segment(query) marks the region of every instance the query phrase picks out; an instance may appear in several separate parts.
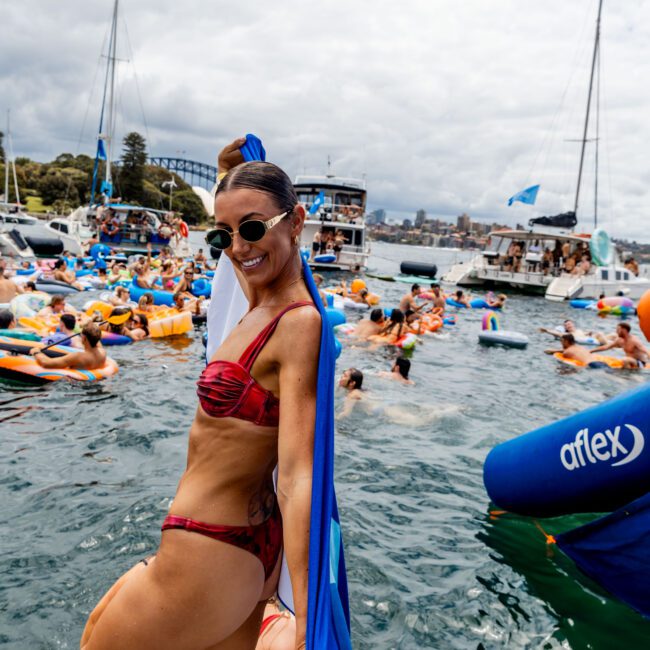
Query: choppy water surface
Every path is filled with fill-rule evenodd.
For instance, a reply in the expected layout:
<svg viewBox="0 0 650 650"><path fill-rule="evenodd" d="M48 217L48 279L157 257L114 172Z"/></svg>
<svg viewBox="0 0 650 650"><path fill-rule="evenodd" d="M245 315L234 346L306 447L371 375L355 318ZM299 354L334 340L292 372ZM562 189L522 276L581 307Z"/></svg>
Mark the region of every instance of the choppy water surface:
<svg viewBox="0 0 650 650"><path fill-rule="evenodd" d="M370 403L338 423L336 480L346 545L355 649L472 648L596 648L647 647L650 624L587 580L557 549L549 549L531 519L509 516L492 520L482 481L482 462L494 444L639 385L641 377L601 372L569 372L540 352L551 344L535 327L559 323L568 313L586 327L614 328L614 322L539 299L512 295L501 321L504 327L530 334L529 350L484 349L477 344L481 312L462 311L455 326L439 337L429 337L414 352L412 374L417 386L407 388L375 375L390 364L390 352L345 348L336 370L356 366L364 370ZM3 507L0 516L0 645L10 648L75 648L89 610L120 573L157 547L160 525L184 466L188 431L196 406L194 383L202 367L202 345L197 335L172 341L149 341L109 351L120 364L119 376L95 385L58 384L36 389L0 388L0 487ZM457 256L449 251L375 244L370 265L378 274L397 273L399 260L435 261L443 271ZM383 305L394 305L409 286L368 279L369 287L383 296ZM542 522L548 532L559 532L588 519L583 516Z"/></svg>

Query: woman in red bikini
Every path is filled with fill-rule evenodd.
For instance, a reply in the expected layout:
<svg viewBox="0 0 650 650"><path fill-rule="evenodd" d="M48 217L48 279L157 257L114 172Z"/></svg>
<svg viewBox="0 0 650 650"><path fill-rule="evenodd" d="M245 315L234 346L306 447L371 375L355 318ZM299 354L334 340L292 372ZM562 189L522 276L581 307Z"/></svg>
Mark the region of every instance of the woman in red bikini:
<svg viewBox="0 0 650 650"><path fill-rule="evenodd" d="M305 648L309 537L316 388L321 322L302 277L299 242L305 215L288 176L273 164L257 162L241 164L240 139L224 149L219 158L220 171L228 171L217 191L215 206L216 229L208 234L209 244L223 249L231 261L249 301L249 310L211 359L198 381L199 406L190 430L188 460L169 513L163 523L160 547L155 556L133 567L105 595L90 616L80 644L84 650L147 649L253 650L257 644L265 603L276 591L281 557L284 550L292 581L296 620L295 650ZM277 495L271 473L278 466Z"/></svg>

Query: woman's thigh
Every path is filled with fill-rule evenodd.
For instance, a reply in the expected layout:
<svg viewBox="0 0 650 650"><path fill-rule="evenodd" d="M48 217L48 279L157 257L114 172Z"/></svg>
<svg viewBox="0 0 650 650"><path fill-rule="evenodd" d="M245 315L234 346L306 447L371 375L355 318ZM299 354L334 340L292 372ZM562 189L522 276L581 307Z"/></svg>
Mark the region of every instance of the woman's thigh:
<svg viewBox="0 0 650 650"><path fill-rule="evenodd" d="M123 650L154 648L158 650L193 650L216 646L226 640L248 621L257 608L264 586L264 572L260 561L252 554L237 547L198 534L180 530L171 530L163 532L163 541L154 562L143 570L135 572L114 595L97 621L84 650L105 650L119 648Z"/></svg>

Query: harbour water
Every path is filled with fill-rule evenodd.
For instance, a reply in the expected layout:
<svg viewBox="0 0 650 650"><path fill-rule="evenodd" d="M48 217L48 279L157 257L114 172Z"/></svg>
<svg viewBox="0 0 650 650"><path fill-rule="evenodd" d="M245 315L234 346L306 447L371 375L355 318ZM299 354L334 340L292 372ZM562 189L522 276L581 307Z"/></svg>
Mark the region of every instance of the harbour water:
<svg viewBox="0 0 650 650"><path fill-rule="evenodd" d="M569 371L541 352L553 343L536 329L557 324L570 315L583 327L612 331L617 321L535 298L512 295L501 318L503 327L530 335L528 350L481 348L477 342L482 312L465 310L457 313L457 325L427 338L412 354L414 387L402 386L376 375L389 367L394 351L345 346L336 372L354 366L364 370L368 401L337 422L336 481L346 546L354 647L363 650L439 648L646 648L650 624L590 581L555 547L548 547L534 520L509 515L493 518L482 482L482 462L494 444L638 386L645 378L629 373ZM39 389L0 387L0 500L0 646L13 649L76 648L87 615L104 591L127 568L156 549L162 521L184 466L188 431L196 406L195 382L203 365L203 347L197 332L193 337L153 341L109 349L120 365L119 376L91 386L59 382ZM369 265L378 275L397 274L400 260L435 262L443 273L462 253L375 243ZM382 305L395 305L409 285L368 279L369 288L382 296ZM585 515L538 522L548 533L560 532L593 517ZM74 297L79 305L87 296Z"/></svg>

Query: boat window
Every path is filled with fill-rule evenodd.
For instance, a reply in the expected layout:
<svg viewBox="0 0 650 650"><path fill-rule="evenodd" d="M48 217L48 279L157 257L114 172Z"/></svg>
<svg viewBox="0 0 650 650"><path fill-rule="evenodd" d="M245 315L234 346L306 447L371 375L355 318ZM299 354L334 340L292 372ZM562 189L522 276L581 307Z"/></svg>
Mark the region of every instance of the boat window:
<svg viewBox="0 0 650 650"><path fill-rule="evenodd" d="M64 233L68 233L68 228L67 224L60 224L60 231Z"/></svg>
<svg viewBox="0 0 650 650"><path fill-rule="evenodd" d="M616 271L616 280L619 281L621 280L621 273L620 271Z"/></svg>
<svg viewBox="0 0 650 650"><path fill-rule="evenodd" d="M623 280L628 281L629 279L629 274L627 272L623 272Z"/></svg>
<svg viewBox="0 0 650 650"><path fill-rule="evenodd" d="M54 222L50 224L50 225L53 230L59 230L59 224L56 222Z"/></svg>
<svg viewBox="0 0 650 650"><path fill-rule="evenodd" d="M609 278L609 271L605 269L601 269L601 279L604 280L608 280Z"/></svg>

